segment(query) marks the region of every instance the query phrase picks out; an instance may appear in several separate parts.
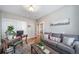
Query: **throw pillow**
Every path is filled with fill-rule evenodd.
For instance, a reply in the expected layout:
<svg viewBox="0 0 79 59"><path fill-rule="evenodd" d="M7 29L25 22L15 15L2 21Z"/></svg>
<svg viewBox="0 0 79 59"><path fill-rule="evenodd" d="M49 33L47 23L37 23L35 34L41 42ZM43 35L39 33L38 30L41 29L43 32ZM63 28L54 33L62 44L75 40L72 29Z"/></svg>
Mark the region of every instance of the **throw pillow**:
<svg viewBox="0 0 79 59"><path fill-rule="evenodd" d="M61 40L61 38L55 37L51 37L51 40L58 42L62 41Z"/></svg>
<svg viewBox="0 0 79 59"><path fill-rule="evenodd" d="M67 45L71 46L75 39L75 38L64 37L63 39L63 43Z"/></svg>

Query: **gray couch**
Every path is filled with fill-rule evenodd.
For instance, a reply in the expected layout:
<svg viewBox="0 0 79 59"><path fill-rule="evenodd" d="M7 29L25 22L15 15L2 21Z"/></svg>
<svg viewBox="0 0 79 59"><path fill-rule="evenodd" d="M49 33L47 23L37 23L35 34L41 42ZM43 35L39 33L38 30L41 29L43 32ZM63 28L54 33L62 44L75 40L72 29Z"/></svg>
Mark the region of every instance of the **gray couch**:
<svg viewBox="0 0 79 59"><path fill-rule="evenodd" d="M79 38L78 40L79 36L79 35L70 35L64 34L66 35L62 34L64 35L60 34L55 33L54 32L52 36L57 37L61 39L62 39L60 42L59 42L52 40L49 38L46 39L46 38L43 40L45 44L49 46L49 47L62 54L76 54L74 53L78 54L79 52ZM72 37L76 39L74 40L72 45L70 46L66 44L63 43L64 38L63 40L64 37ZM50 34L50 36L51 36L51 35ZM66 40L66 39L65 38L65 40Z"/></svg>

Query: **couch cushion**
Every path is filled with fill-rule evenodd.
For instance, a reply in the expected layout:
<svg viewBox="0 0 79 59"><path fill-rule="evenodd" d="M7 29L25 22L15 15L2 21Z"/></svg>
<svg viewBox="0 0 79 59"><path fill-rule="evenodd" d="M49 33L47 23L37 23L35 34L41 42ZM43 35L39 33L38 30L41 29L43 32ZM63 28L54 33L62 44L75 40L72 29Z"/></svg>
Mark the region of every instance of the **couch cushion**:
<svg viewBox="0 0 79 59"><path fill-rule="evenodd" d="M51 45L56 46L58 42L50 40L48 41Z"/></svg>
<svg viewBox="0 0 79 59"><path fill-rule="evenodd" d="M50 40L44 40L45 43L48 44L52 45L52 47L56 47L56 46L58 42Z"/></svg>
<svg viewBox="0 0 79 59"><path fill-rule="evenodd" d="M70 47L65 45L66 44L60 43L58 43L57 46L57 48L62 50L64 52L71 53L75 53L74 49Z"/></svg>
<svg viewBox="0 0 79 59"><path fill-rule="evenodd" d="M75 39L76 38L64 37L63 39L63 43L70 46L72 45Z"/></svg>

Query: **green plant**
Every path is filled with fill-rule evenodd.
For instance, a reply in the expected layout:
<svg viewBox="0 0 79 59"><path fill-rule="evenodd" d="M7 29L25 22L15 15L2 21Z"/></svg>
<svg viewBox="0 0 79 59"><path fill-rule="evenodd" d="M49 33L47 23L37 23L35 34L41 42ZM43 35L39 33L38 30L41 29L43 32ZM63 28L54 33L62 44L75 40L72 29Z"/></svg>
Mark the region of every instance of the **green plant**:
<svg viewBox="0 0 79 59"><path fill-rule="evenodd" d="M8 26L8 31L13 31L14 29L14 27L12 26Z"/></svg>
<svg viewBox="0 0 79 59"><path fill-rule="evenodd" d="M40 46L44 46L44 44L45 43L42 42L38 43Z"/></svg>
<svg viewBox="0 0 79 59"><path fill-rule="evenodd" d="M14 27L12 26L8 26L7 31L6 29L6 34L9 35L15 35Z"/></svg>
<svg viewBox="0 0 79 59"><path fill-rule="evenodd" d="M40 40L40 43L37 43L41 46L44 46L44 43L42 37Z"/></svg>

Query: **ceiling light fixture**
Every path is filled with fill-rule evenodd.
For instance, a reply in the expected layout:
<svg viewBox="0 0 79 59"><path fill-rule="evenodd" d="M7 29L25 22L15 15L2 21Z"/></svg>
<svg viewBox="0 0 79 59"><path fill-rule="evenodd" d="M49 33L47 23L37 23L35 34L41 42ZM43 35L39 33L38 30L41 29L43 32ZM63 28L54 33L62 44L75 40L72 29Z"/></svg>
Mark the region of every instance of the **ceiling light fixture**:
<svg viewBox="0 0 79 59"><path fill-rule="evenodd" d="M38 6L34 5L25 5L24 8L29 11L33 12L38 10L40 8Z"/></svg>
<svg viewBox="0 0 79 59"><path fill-rule="evenodd" d="M31 4L29 7L29 11L34 11L34 8Z"/></svg>

